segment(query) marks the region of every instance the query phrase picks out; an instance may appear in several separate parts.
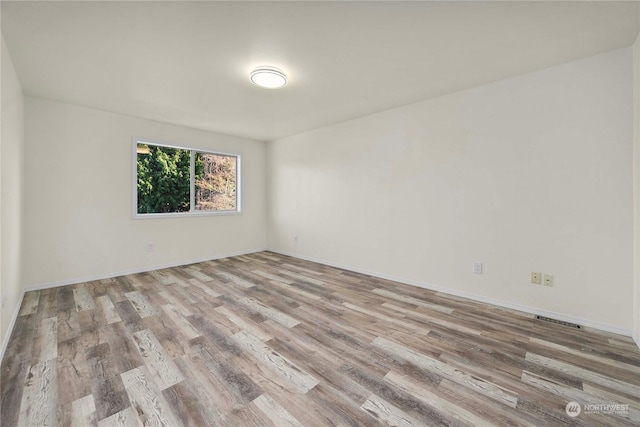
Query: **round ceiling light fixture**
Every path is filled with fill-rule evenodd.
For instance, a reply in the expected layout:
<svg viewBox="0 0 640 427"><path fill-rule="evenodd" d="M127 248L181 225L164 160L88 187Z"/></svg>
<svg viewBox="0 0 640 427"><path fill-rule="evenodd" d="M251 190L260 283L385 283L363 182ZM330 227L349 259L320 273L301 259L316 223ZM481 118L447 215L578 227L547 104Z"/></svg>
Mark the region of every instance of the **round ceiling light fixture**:
<svg viewBox="0 0 640 427"><path fill-rule="evenodd" d="M275 89L283 87L287 84L287 78L285 74L277 68L265 66L261 66L253 70L250 74L250 78L253 83L258 86L269 89Z"/></svg>

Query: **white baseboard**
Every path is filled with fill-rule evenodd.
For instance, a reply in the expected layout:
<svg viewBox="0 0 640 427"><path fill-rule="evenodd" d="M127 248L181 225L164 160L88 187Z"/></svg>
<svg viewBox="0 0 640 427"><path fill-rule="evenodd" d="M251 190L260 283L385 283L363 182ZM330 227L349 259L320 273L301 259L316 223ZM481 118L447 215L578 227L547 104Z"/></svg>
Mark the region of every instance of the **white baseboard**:
<svg viewBox="0 0 640 427"><path fill-rule="evenodd" d="M496 299L453 289L446 288L431 284L385 274L365 269L357 268L312 257L301 256L301 255L273 249L268 249L269 251L280 254L310 261L338 268L414 286L446 294L489 304L533 315L539 315L581 325L586 327L617 334L632 337L632 330L623 328L608 324L565 314ZM636 339L636 343L640 348L640 343Z"/></svg>
<svg viewBox="0 0 640 427"><path fill-rule="evenodd" d="M101 274L93 276L82 277L66 280L45 283L25 286L24 290L25 292L75 284L118 277L126 275L142 273L150 271L182 266L202 262L242 255L268 250L264 248L242 251L197 259L185 260L179 262L150 266L137 269Z"/></svg>
<svg viewBox="0 0 640 427"><path fill-rule="evenodd" d="M0 351L0 361L2 361L12 333L20 310L25 293L23 289L19 298L9 325L7 329L4 337L2 343L2 347Z"/></svg>

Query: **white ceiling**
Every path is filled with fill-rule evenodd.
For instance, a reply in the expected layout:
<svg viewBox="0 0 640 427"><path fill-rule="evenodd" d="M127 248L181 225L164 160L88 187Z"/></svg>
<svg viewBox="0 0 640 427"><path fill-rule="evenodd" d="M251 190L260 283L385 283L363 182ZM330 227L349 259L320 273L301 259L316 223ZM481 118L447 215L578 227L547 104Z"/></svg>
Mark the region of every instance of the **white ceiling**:
<svg viewBox="0 0 640 427"><path fill-rule="evenodd" d="M26 94L233 135L269 140L517 75L632 44L640 30L640 2L600 2L246 2L2 2L2 32ZM289 77L289 85L276 92L258 88L249 83L249 72L259 64L280 67Z"/></svg>

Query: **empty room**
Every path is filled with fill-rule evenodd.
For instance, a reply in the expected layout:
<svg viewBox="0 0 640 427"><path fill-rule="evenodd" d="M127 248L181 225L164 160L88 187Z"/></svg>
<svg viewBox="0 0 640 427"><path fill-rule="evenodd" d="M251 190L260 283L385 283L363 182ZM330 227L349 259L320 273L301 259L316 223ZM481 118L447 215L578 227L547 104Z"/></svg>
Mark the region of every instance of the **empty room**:
<svg viewBox="0 0 640 427"><path fill-rule="evenodd" d="M0 247L1 353L0 426L35 426L636 426L640 425L640 1L228 1L0 1L1 34Z"/></svg>

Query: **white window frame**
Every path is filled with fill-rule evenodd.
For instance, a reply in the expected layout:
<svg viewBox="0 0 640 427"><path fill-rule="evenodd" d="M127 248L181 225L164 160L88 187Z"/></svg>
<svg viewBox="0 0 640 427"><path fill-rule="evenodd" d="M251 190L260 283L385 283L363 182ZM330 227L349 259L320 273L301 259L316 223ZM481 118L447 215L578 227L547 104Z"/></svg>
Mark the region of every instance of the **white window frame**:
<svg viewBox="0 0 640 427"><path fill-rule="evenodd" d="M241 208L241 155L237 154L219 152L210 150L183 146L171 143L161 142L151 140L143 138L132 138L132 211L134 219L145 219L164 218L187 217L214 216L229 215L238 215L242 213ZM190 153L190 210L186 212L156 213L137 213L137 206L138 201L137 192L137 148L138 144L145 144L183 150L188 150ZM195 202L195 152L206 154L212 154L232 157L236 157L236 209L227 211L201 210L194 210Z"/></svg>

